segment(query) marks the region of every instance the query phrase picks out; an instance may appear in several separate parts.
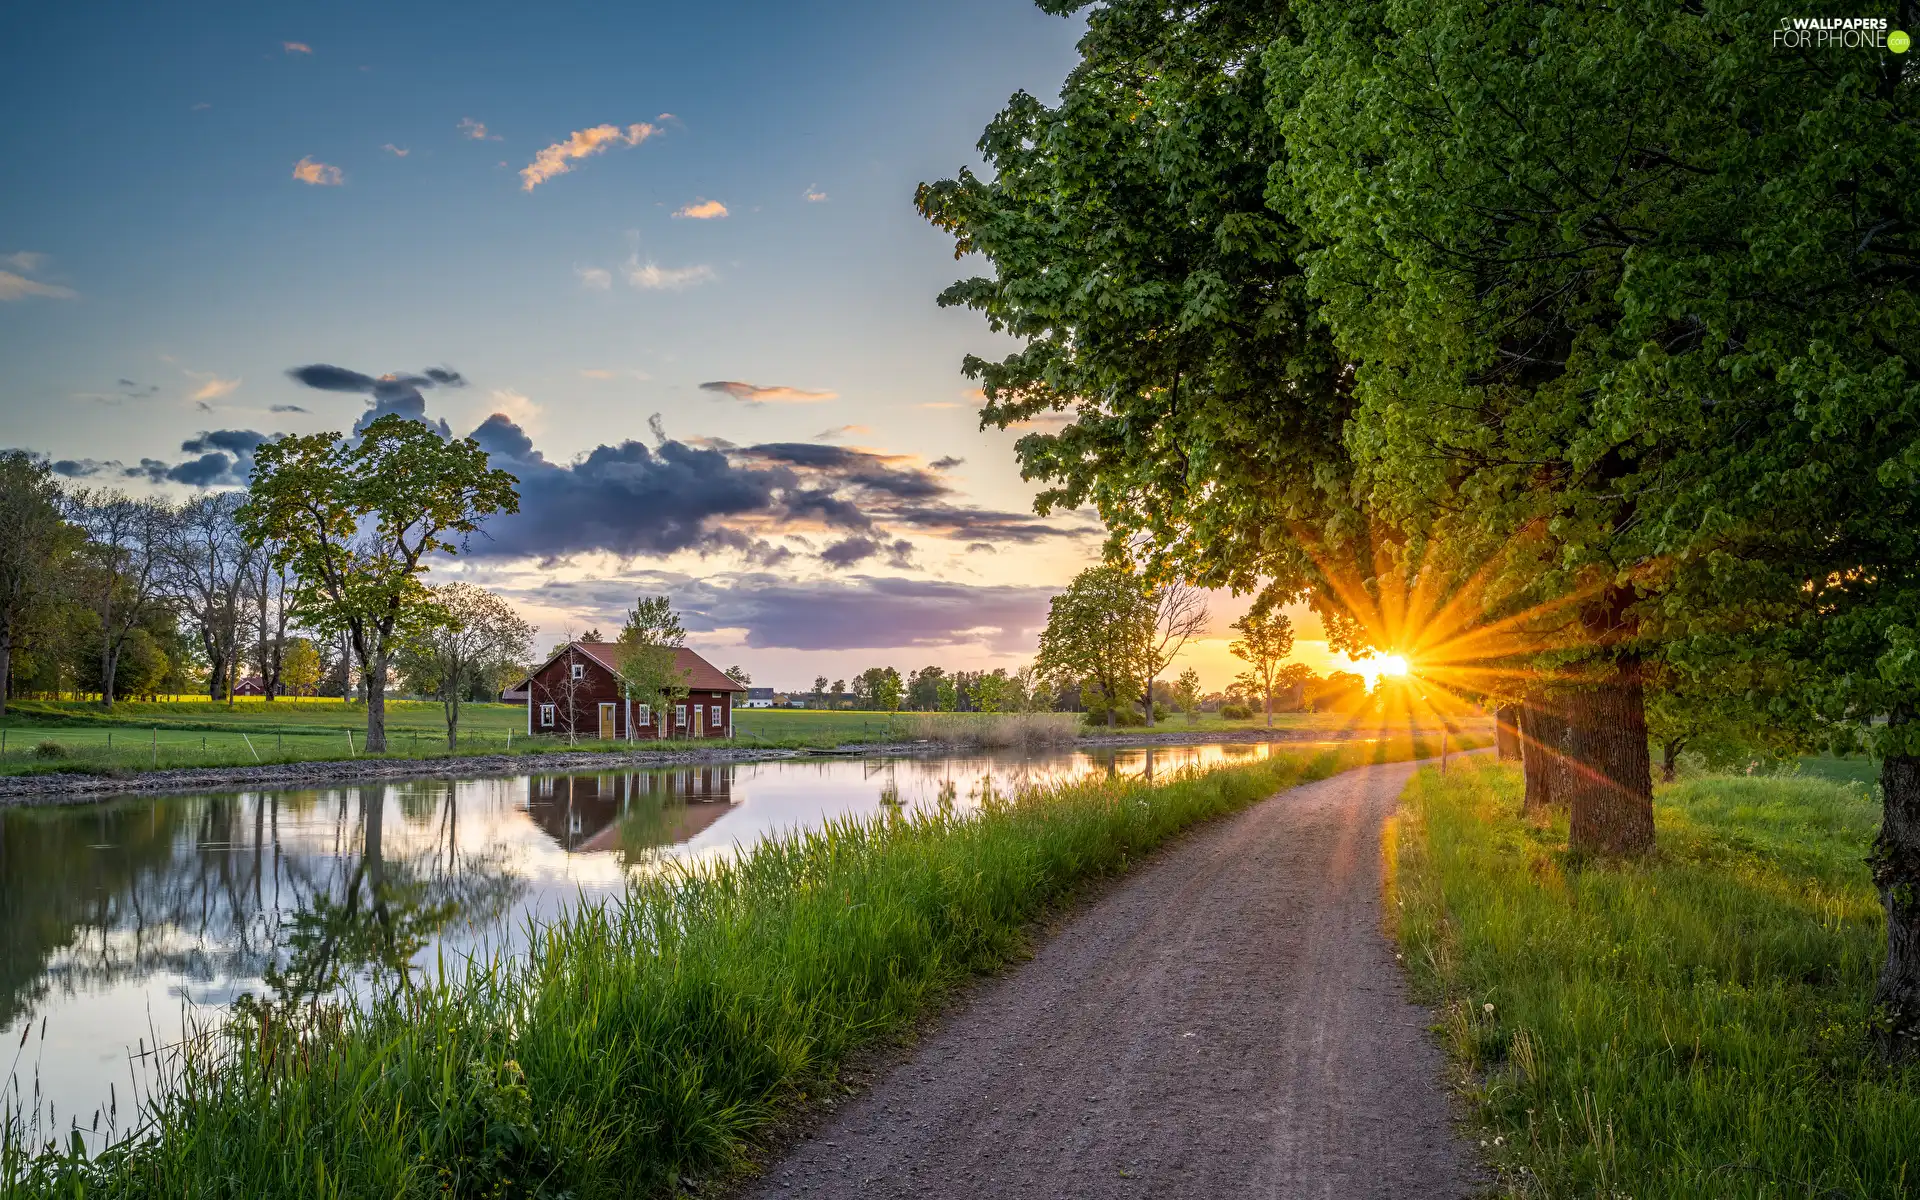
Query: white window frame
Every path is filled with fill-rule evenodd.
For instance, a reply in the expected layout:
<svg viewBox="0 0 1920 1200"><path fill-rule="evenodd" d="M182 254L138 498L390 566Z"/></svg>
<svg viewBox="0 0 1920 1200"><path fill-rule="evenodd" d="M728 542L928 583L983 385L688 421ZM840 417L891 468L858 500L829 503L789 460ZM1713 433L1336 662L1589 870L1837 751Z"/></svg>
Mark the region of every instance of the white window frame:
<svg viewBox="0 0 1920 1200"><path fill-rule="evenodd" d="M542 728L550 728L555 725L556 705L551 703L542 703L540 707L540 723Z"/></svg>
<svg viewBox="0 0 1920 1200"><path fill-rule="evenodd" d="M636 706L637 710L636 726L648 726L651 722L651 705L646 703L641 703Z"/></svg>
<svg viewBox="0 0 1920 1200"><path fill-rule="evenodd" d="M710 706L710 723L712 728L721 728L724 724L724 720L722 714L722 706L718 704L714 704Z"/></svg>
<svg viewBox="0 0 1920 1200"><path fill-rule="evenodd" d="M677 704L675 708L676 728L686 728L688 723L688 706L685 704Z"/></svg>
<svg viewBox="0 0 1920 1200"><path fill-rule="evenodd" d="M574 680L582 680L584 677L584 664L575 662L571 665L571 678Z"/></svg>

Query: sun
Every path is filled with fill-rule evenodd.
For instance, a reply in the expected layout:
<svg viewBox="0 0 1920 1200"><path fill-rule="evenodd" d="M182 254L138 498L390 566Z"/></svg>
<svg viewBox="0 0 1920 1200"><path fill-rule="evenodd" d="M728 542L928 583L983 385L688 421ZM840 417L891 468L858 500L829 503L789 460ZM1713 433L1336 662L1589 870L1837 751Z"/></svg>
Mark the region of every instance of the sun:
<svg viewBox="0 0 1920 1200"><path fill-rule="evenodd" d="M1409 671L1409 665L1407 660L1404 656L1397 654L1378 655L1374 661L1377 673L1384 676L1405 676Z"/></svg>
<svg viewBox="0 0 1920 1200"><path fill-rule="evenodd" d="M1383 654L1375 653L1363 659L1352 660L1350 670L1362 676L1369 693L1378 689L1381 679L1407 677L1411 669L1406 656L1399 654Z"/></svg>

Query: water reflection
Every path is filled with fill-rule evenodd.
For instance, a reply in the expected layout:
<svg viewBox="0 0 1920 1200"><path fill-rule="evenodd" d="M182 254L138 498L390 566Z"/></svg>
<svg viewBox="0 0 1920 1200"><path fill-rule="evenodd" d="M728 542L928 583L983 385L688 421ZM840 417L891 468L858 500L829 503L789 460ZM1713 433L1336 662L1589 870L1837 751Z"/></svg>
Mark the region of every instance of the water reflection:
<svg viewBox="0 0 1920 1200"><path fill-rule="evenodd" d="M0 810L0 1044L26 1097L37 1080L58 1113L80 1115L82 1128L113 1082L128 1086L130 1050L176 1039L186 1022L249 993L266 1001L297 1002L348 989L406 988L420 970L518 946L526 918L548 919L581 899L620 891L630 872L670 858L705 859L731 854L768 836L837 819L917 807L971 809L987 795L1093 774L1162 775L1181 766L1265 757L1266 745L1006 757L801 761L146 799L77 808Z"/></svg>

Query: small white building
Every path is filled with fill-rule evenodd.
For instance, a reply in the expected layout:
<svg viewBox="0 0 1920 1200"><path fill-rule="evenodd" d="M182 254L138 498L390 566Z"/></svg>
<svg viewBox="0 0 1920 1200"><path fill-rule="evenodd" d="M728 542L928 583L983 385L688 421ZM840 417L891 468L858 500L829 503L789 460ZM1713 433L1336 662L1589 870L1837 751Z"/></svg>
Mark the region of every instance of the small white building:
<svg viewBox="0 0 1920 1200"><path fill-rule="evenodd" d="M747 691L744 707L751 708L772 708L774 704L774 689L767 687L751 687Z"/></svg>

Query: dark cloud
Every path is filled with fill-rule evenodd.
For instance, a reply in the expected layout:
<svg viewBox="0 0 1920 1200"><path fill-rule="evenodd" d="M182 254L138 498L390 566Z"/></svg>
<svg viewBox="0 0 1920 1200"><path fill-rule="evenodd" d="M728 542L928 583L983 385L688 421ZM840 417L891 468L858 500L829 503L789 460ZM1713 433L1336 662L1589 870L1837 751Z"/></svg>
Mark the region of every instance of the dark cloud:
<svg viewBox="0 0 1920 1200"><path fill-rule="evenodd" d="M289 404L278 404L271 406L271 412L278 413L294 413L307 414L311 411L299 405Z"/></svg>
<svg viewBox="0 0 1920 1200"><path fill-rule="evenodd" d="M703 622L717 628L745 628L748 647L818 650L951 645L984 642L998 651L1029 650L1045 624L1053 589L1014 586L980 587L939 581L861 576L844 581L792 582L765 576L741 576L728 589L707 596L697 587L684 603Z"/></svg>
<svg viewBox="0 0 1920 1200"><path fill-rule="evenodd" d="M50 465L54 473L70 478L85 478L94 476L110 470L120 470L122 464L117 461L109 460L105 461L89 459L63 459L53 461Z"/></svg>
<svg viewBox="0 0 1920 1200"><path fill-rule="evenodd" d="M930 465L930 469L938 471L945 471L954 469L964 464L965 460L957 457L948 456L934 460Z"/></svg>
<svg viewBox="0 0 1920 1200"><path fill-rule="evenodd" d="M246 485L252 474L255 451L269 436L253 430L216 430L203 432L181 444L181 452L196 456L176 464L144 457L136 467L120 467L118 463L98 464L85 459L79 464L93 468L84 472L60 472L66 474L96 474L104 467L115 467L123 477L156 483L171 482L202 488ZM62 464L56 463L54 469L59 472Z"/></svg>
<svg viewBox="0 0 1920 1200"><path fill-rule="evenodd" d="M373 377L343 368L326 364L314 364L288 369L287 375L307 387L320 390L359 393L370 393L375 383Z"/></svg>
<svg viewBox="0 0 1920 1200"><path fill-rule="evenodd" d="M781 507L777 494L786 481L778 473L738 466L721 450L694 447L669 439L652 449L636 440L598 447L581 459L568 465L552 463L536 450L523 430L504 415L493 414L472 435L494 463L518 477L522 511L490 521L486 538L473 542L472 553L549 558L596 550L633 555L730 548L753 552L756 540L723 524L726 519L773 514Z"/></svg>
<svg viewBox="0 0 1920 1200"><path fill-rule="evenodd" d="M1045 623L1054 588L974 585L867 575L802 583L755 571L696 577L679 573L644 571L620 580L555 581L527 594L528 598L616 618L641 594L671 594L689 630L697 635L723 629L744 629L749 648L815 650L927 648L984 643L997 653L1029 651Z"/></svg>
<svg viewBox="0 0 1920 1200"><path fill-rule="evenodd" d="M890 543L879 539L863 537L851 537L829 546L818 556L830 566L844 568L885 553L891 565L901 568L911 567L912 542L899 538Z"/></svg>
<svg viewBox="0 0 1920 1200"><path fill-rule="evenodd" d="M377 377L330 364L312 364L288 369L287 375L305 386L319 390L363 394L371 397L371 402L353 429L357 435L375 420L388 415L396 415L434 427L444 436L451 437L451 431L444 419L435 421L426 418L426 401L422 390L438 386L463 387L468 383L456 370L430 367L420 374L389 373Z"/></svg>
<svg viewBox="0 0 1920 1200"><path fill-rule="evenodd" d="M890 521L944 537L959 540L1031 543L1057 537L1076 537L1099 531L1091 527L1057 527L1029 515L941 504L901 507L886 514Z"/></svg>
<svg viewBox="0 0 1920 1200"><path fill-rule="evenodd" d="M925 470L913 465L903 456L889 456L870 451L815 443L769 443L738 450L740 456L763 462L785 464L870 494L897 500L926 500L949 494L952 489Z"/></svg>

